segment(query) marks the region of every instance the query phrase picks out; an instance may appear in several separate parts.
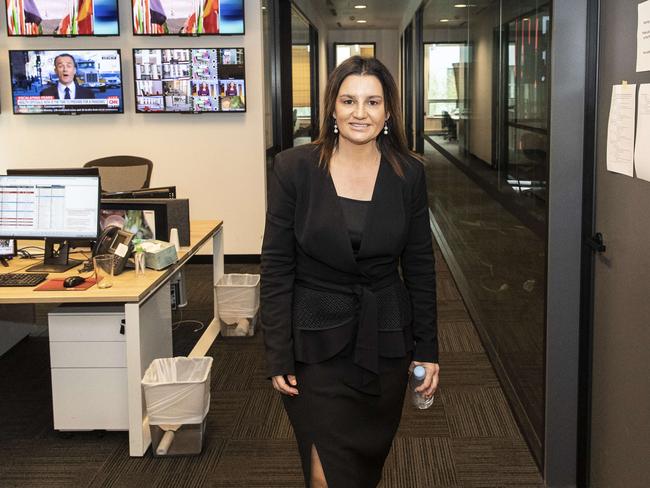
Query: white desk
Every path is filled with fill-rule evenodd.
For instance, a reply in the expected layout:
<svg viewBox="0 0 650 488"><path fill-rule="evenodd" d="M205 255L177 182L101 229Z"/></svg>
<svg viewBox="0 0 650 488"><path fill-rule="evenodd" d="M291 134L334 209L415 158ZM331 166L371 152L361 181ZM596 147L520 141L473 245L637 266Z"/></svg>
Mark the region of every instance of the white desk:
<svg viewBox="0 0 650 488"><path fill-rule="evenodd" d="M115 277L113 287L106 289L91 288L85 291L70 290L46 292L34 291L30 288L0 288L0 304L71 303L79 304L98 303L108 303L119 304L124 307L125 320L129 432L129 450L131 456L143 456L151 441L141 382L144 372L153 359L172 356L171 312L170 280L201 248L212 240L213 256L213 285L221 278L224 272L223 230L222 221L192 221L190 245L182 248L177 263L162 271L147 269L144 276L136 276L132 270ZM213 291L214 311L213 319L191 352L189 356L204 356L219 333L219 323L216 297ZM2 268L1 272L15 272L36 261L13 259L9 268ZM77 274L75 269L58 275L52 273L49 277L56 277Z"/></svg>

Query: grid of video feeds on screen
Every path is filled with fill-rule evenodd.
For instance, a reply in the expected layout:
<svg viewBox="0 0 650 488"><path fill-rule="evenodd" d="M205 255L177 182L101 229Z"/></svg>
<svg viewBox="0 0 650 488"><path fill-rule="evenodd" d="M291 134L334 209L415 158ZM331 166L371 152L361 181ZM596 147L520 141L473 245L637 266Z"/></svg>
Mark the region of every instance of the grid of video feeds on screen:
<svg viewBox="0 0 650 488"><path fill-rule="evenodd" d="M244 48L195 48L191 49L134 49L134 60L136 99L136 113L170 113L244 112L246 108Z"/></svg>
<svg viewBox="0 0 650 488"><path fill-rule="evenodd" d="M6 0L7 26L9 36L86 36L119 35L118 0Z"/></svg>
<svg viewBox="0 0 650 488"><path fill-rule="evenodd" d="M244 0L132 0L133 33L137 35L239 35L244 34Z"/></svg>
<svg viewBox="0 0 650 488"><path fill-rule="evenodd" d="M119 50L71 50L65 51L45 50L9 51L12 89L13 107L15 114L76 114L99 113L122 113L123 107L121 63Z"/></svg>

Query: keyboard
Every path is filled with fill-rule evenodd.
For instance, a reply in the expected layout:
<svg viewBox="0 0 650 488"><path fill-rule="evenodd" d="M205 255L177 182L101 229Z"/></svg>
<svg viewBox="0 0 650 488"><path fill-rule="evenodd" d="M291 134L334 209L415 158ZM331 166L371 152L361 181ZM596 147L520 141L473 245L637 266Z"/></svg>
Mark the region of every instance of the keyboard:
<svg viewBox="0 0 650 488"><path fill-rule="evenodd" d="M0 287L32 287L37 285L46 279L48 275L47 273L7 273L3 274L0 274Z"/></svg>

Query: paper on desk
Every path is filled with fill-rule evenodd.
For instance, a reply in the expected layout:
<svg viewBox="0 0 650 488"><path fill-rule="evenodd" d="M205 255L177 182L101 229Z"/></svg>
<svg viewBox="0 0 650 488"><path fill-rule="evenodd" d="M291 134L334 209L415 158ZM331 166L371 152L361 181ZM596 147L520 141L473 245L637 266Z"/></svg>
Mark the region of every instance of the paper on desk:
<svg viewBox="0 0 650 488"><path fill-rule="evenodd" d="M634 168L634 151L635 117L636 85L632 84L613 85L608 125L607 138L607 170L619 173L632 177Z"/></svg>
<svg viewBox="0 0 650 488"><path fill-rule="evenodd" d="M637 72L650 70L650 1L646 1L638 4L637 35L637 46L636 69Z"/></svg>
<svg viewBox="0 0 650 488"><path fill-rule="evenodd" d="M650 84L641 84L639 88L637 120L637 133L641 135L636 141L634 159L634 165L637 177L650 182Z"/></svg>

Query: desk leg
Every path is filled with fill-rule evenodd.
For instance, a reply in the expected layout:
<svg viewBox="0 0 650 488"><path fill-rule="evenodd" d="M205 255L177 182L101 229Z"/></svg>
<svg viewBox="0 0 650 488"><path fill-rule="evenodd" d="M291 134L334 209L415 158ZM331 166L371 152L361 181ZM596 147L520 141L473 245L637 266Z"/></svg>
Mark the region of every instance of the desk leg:
<svg viewBox="0 0 650 488"><path fill-rule="evenodd" d="M126 333L128 406L129 426L129 450L131 456L143 456L151 442L148 422L141 381L145 371L153 359L173 356L171 326L172 322L170 285L169 281L143 303L125 303Z"/></svg>
<svg viewBox="0 0 650 488"><path fill-rule="evenodd" d="M213 293L214 315L212 320L188 356L191 357L201 357L205 355L218 335L220 330L220 324L218 312L218 304L216 296L216 289L214 286L221 278L224 274L224 257L223 234L223 226L213 236Z"/></svg>

